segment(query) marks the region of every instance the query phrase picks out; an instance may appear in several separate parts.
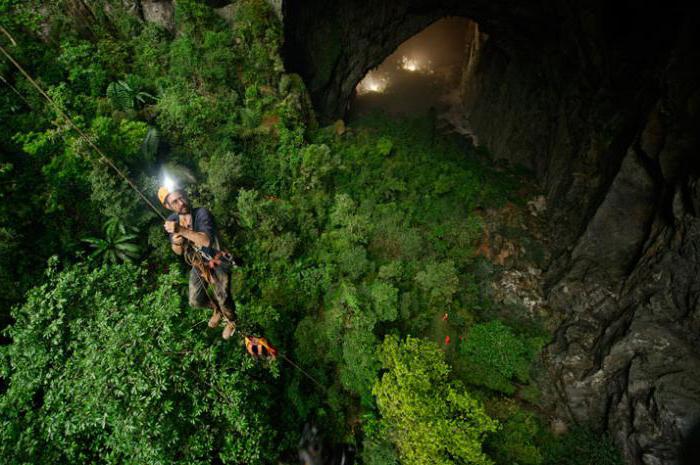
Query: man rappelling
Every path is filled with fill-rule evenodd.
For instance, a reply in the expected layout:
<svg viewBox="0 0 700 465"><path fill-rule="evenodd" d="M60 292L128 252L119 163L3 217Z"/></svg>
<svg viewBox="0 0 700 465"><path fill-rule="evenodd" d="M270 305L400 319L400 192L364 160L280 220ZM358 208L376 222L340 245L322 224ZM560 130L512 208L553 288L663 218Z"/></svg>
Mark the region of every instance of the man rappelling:
<svg viewBox="0 0 700 465"><path fill-rule="evenodd" d="M234 263L230 254L220 250L214 219L210 212L204 208L191 209L189 202L184 191L167 184L158 190L158 197L162 206L173 212L167 219L138 187L81 129L15 59L0 44L0 51L18 70L39 93L68 123L77 133L84 143L95 151L101 161L111 168L140 198L149 207L161 218L165 220L164 227L170 238L171 248L176 254L184 256L186 262L192 265L189 280L189 304L194 307L207 307L213 310L208 326L214 328L218 326L223 317L226 324L221 336L227 341L236 330L235 318L235 306L228 291L229 277L228 271ZM248 353L255 358L275 359L279 352L265 337L242 334L242 340ZM317 381L281 353L282 357L316 383ZM0 25L0 31L15 42L11 35ZM213 289L213 298L207 290L209 284Z"/></svg>
<svg viewBox="0 0 700 465"><path fill-rule="evenodd" d="M180 189L163 186L158 190L158 198L163 206L173 212L165 221L164 227L169 236L173 252L184 257L187 263L192 265L189 278L189 305L198 308L211 308L213 312L208 324L209 328L216 328L224 318L225 326L221 336L227 341L235 331L235 305L229 293L229 276L228 267L222 262L220 249L213 215L205 208L192 208L184 191ZM211 286L212 292L207 293L207 286Z"/></svg>

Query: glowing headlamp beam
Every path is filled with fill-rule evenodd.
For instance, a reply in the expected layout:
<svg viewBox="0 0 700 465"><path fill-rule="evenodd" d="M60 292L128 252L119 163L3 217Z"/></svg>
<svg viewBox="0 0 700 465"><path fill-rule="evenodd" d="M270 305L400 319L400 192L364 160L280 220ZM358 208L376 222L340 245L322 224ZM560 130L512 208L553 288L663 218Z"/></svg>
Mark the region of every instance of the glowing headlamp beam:
<svg viewBox="0 0 700 465"><path fill-rule="evenodd" d="M174 180L168 175L164 173L163 180L163 185L167 188L169 192L173 192L176 188L176 184Z"/></svg>

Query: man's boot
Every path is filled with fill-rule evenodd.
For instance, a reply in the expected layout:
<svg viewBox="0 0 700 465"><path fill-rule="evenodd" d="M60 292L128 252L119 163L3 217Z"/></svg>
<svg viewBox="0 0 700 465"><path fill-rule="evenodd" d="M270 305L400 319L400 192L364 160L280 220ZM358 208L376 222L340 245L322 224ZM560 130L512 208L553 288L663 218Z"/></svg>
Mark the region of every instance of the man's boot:
<svg viewBox="0 0 700 465"><path fill-rule="evenodd" d="M226 324L226 325L222 333L222 336L224 340L228 340L234 333L236 329L236 326L234 322L230 321Z"/></svg>
<svg viewBox="0 0 700 465"><path fill-rule="evenodd" d="M213 313L207 325L211 328L216 328L219 324L222 317L221 313L218 309L214 309Z"/></svg>

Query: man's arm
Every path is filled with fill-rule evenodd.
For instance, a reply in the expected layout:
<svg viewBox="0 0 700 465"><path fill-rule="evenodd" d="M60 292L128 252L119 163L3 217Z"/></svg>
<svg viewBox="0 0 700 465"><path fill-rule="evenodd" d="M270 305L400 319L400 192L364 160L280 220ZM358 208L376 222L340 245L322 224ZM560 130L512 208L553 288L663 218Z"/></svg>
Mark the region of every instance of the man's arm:
<svg viewBox="0 0 700 465"><path fill-rule="evenodd" d="M183 237L188 240L192 242L199 247L209 247L211 244L211 239L207 233L203 232L197 232L180 226L177 232Z"/></svg>
<svg viewBox="0 0 700 465"><path fill-rule="evenodd" d="M174 239L176 235L182 238L187 239L199 247L209 247L211 243L211 238L207 233L194 231L179 225L176 221L167 220L165 224L165 228L168 233L173 234ZM173 251L178 254L182 253L180 246L180 252L173 247ZM182 244L177 244L173 243L173 245L180 245Z"/></svg>
<svg viewBox="0 0 700 465"><path fill-rule="evenodd" d="M181 234L173 234L172 238L171 247L174 253L178 255L182 255L184 251L184 246L185 240L182 236Z"/></svg>

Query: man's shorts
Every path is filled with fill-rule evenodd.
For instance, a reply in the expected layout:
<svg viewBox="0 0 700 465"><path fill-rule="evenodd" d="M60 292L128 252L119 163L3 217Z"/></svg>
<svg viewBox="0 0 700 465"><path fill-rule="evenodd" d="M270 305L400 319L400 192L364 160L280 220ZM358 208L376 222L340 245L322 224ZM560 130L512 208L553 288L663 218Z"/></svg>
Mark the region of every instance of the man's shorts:
<svg viewBox="0 0 700 465"><path fill-rule="evenodd" d="M214 302L227 318L233 318L234 310L234 304L229 294L229 273L220 267L216 267L213 273L214 283L209 288L209 297L207 294L207 283L194 268L191 269L189 280L189 305L196 308L211 308Z"/></svg>
<svg viewBox="0 0 700 465"><path fill-rule="evenodd" d="M205 287L207 284L205 280L199 276L198 272L193 267L190 272L189 281L189 305L196 308L207 307L211 307L210 299L207 296Z"/></svg>

